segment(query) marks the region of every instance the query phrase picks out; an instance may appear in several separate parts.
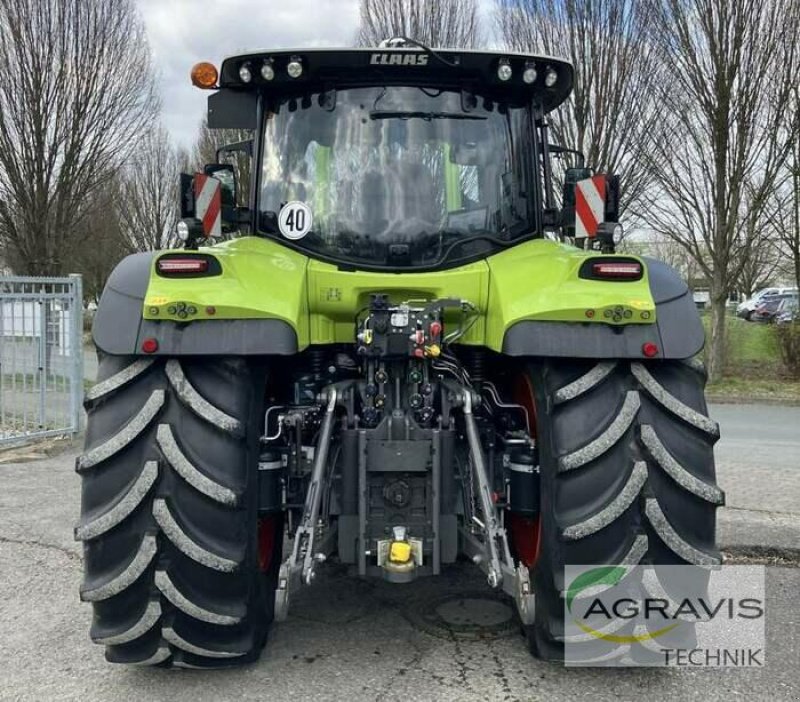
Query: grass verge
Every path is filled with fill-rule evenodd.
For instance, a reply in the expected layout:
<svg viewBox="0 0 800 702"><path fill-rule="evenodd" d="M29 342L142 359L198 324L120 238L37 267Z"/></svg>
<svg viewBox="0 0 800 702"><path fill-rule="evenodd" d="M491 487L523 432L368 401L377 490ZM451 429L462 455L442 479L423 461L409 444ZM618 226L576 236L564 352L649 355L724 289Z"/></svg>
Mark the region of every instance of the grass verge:
<svg viewBox="0 0 800 702"><path fill-rule="evenodd" d="M751 322L730 316L726 321L727 364L722 378L707 387L707 398L713 402L759 402L800 405L800 379L793 379L783 367L773 325ZM708 333L708 317L704 315L703 321Z"/></svg>

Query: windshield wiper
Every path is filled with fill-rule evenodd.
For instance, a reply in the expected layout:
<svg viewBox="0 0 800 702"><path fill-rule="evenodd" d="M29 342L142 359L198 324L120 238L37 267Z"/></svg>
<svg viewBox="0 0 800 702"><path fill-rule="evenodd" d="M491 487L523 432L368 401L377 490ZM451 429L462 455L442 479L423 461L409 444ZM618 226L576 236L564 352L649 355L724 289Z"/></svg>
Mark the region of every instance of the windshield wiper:
<svg viewBox="0 0 800 702"><path fill-rule="evenodd" d="M473 115L455 112L436 112L414 111L386 111L374 110L370 112L370 119L374 120L387 119L401 119L405 120L412 119L422 119L426 121L431 121L437 119L468 120L486 120L487 116Z"/></svg>
<svg viewBox="0 0 800 702"><path fill-rule="evenodd" d="M431 238L441 238L444 249L441 254L436 260L436 265L440 264L446 260L454 250L463 245L477 241L487 241L501 248L505 248L520 242L519 239L510 240L506 240L498 238L492 233L487 232L464 235L463 230L445 230L431 235ZM445 242L449 239L456 239L448 244L444 248Z"/></svg>

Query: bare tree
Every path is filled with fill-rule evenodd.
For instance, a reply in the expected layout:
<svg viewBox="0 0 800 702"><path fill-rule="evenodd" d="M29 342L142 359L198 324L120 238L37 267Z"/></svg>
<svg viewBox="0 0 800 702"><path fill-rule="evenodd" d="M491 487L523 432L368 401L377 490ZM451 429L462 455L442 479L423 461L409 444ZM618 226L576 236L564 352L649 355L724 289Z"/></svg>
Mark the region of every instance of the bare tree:
<svg viewBox="0 0 800 702"><path fill-rule="evenodd" d="M710 282L711 328L708 367L710 379L718 379L725 368L725 305L757 243L758 226L752 226L753 213L766 212L764 205L775 189L793 139L797 139L799 115L785 109L798 74L798 46L796 41L800 8L798 0L667 0L657 3L659 42L671 79L660 84L661 128L654 135L648 161L660 190L650 202L650 222L662 233L671 236L692 254Z"/></svg>
<svg viewBox="0 0 800 702"><path fill-rule="evenodd" d="M541 0L496 0L495 18L502 38L511 50L567 57L576 69L573 96L550 118L554 142L582 151L590 165L602 172L614 172L621 176L622 204L629 217L639 213L641 200L651 181L643 156L654 124L660 118L655 87L664 77L664 69L652 38L653 7L651 3L637 0Z"/></svg>
<svg viewBox="0 0 800 702"><path fill-rule="evenodd" d="M748 298L761 289L768 286L774 282L780 271L783 263L781 246L778 240L770 236L762 236L758 245L753 247L748 255L744 259L739 267L740 273L736 286L743 295ZM750 232L749 236L756 240L756 236Z"/></svg>
<svg viewBox="0 0 800 702"><path fill-rule="evenodd" d="M65 254L103 181L115 172L149 124L156 108L149 51L142 22L131 0L0 0L0 64L4 73L0 86L0 240L4 257L17 273L56 274L63 272Z"/></svg>
<svg viewBox="0 0 800 702"><path fill-rule="evenodd" d="M64 260L65 269L80 272L83 278L83 291L85 299L98 302L107 280L117 263L125 256L132 252L130 242L124 232L119 219L117 206L119 191L119 185L115 176L110 176L103 187L93 196L89 209L76 228L76 235L73 245L69 247Z"/></svg>
<svg viewBox="0 0 800 702"><path fill-rule="evenodd" d="M786 178L776 199L776 205L772 211L774 218L772 222L776 233L776 238L780 245L784 256L788 259L790 272L795 285L800 289L800 138L796 138L791 145L791 149L786 166ZM796 114L800 111L800 89L796 85L793 89L791 102L787 106L787 110Z"/></svg>
<svg viewBox="0 0 800 702"><path fill-rule="evenodd" d="M117 206L119 221L130 247L134 251L145 251L166 248L173 243L179 205L179 154L171 143L169 135L161 125L146 134L138 144L135 151L120 173Z"/></svg>
<svg viewBox="0 0 800 702"><path fill-rule="evenodd" d="M208 127L207 119L205 117L200 125L192 156L193 168L201 171L205 164L215 163L217 159L217 150L223 146L249 140L253 137L252 131L240 129L212 129ZM246 206L249 201L251 181L251 160L247 155L241 152L235 152L228 155L221 155L223 161L233 164L237 183L239 205Z"/></svg>
<svg viewBox="0 0 800 702"><path fill-rule="evenodd" d="M619 253L653 257L675 268L684 279L688 280L697 278L699 272L696 264L683 247L670 238L651 232L644 234L626 236L618 247L617 252Z"/></svg>
<svg viewBox="0 0 800 702"><path fill-rule="evenodd" d="M397 37L410 37L433 47L475 47L481 43L482 35L479 24L478 0L361 0L360 25L357 42L364 46L378 46L381 41Z"/></svg>
<svg viewBox="0 0 800 702"><path fill-rule="evenodd" d="M776 180L773 191L763 195L759 192L760 188L746 180L742 187L742 213L740 226L743 232L739 239L746 244L737 248L738 257L733 263L739 274L734 286L747 297L751 297L755 292L773 282L785 268L785 259L781 240L786 222L782 220L789 203L785 187L788 183L788 173L784 174Z"/></svg>

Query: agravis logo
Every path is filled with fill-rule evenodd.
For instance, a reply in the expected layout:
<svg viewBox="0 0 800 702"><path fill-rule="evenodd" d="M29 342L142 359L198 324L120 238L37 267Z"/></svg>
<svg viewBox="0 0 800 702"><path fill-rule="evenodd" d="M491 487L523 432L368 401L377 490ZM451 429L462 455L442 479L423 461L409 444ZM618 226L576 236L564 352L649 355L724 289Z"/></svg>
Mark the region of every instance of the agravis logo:
<svg viewBox="0 0 800 702"><path fill-rule="evenodd" d="M729 566L711 569L687 565L653 566L568 566L565 571L564 614L565 660L568 665L668 665L763 666L765 604L763 567L745 566Z"/></svg>
<svg viewBox="0 0 800 702"><path fill-rule="evenodd" d="M574 579L568 588L566 600L568 610L574 615L572 606L575 599L579 594L589 589L606 588L611 588L617 585L627 574L628 569L620 566L610 566L594 568L583 573ZM596 638L618 644L629 643L635 643L654 639L671 631L680 625L680 621L668 625L660 629L642 634L626 635L618 635L602 632L591 627L584 622L573 616L574 623L584 632ZM611 618L605 604L599 599L595 597L590 606L583 615L583 620L594 614L603 613ZM625 605L636 603L629 598L623 598ZM611 609L616 609L617 600ZM625 616L619 612L617 616Z"/></svg>

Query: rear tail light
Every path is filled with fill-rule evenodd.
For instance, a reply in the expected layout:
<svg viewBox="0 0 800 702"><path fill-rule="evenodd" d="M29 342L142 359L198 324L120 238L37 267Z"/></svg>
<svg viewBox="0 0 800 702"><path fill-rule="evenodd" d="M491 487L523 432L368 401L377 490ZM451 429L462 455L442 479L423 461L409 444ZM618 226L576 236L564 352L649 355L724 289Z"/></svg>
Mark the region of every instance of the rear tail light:
<svg viewBox="0 0 800 702"><path fill-rule="evenodd" d="M160 256L156 262L156 273L163 277L187 278L198 277L217 276L222 274L222 268L218 259L211 255L202 253L190 254L167 253Z"/></svg>
<svg viewBox="0 0 800 702"><path fill-rule="evenodd" d="M644 276L644 266L638 259L616 256L610 257L593 257L584 261L579 272L579 277L583 279L610 281L638 281Z"/></svg>
<svg viewBox="0 0 800 702"><path fill-rule="evenodd" d="M208 271L209 265L208 260L203 258L189 257L184 258L176 258L162 259L157 262L157 268L159 273L203 273Z"/></svg>
<svg viewBox="0 0 800 702"><path fill-rule="evenodd" d="M597 278L620 279L639 279L642 275L642 267L640 263L636 262L622 262L618 263L606 262L592 264L592 270L593 276Z"/></svg>

